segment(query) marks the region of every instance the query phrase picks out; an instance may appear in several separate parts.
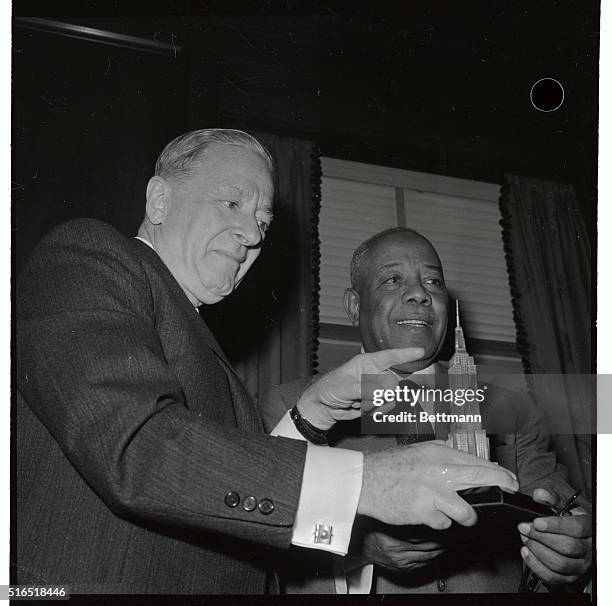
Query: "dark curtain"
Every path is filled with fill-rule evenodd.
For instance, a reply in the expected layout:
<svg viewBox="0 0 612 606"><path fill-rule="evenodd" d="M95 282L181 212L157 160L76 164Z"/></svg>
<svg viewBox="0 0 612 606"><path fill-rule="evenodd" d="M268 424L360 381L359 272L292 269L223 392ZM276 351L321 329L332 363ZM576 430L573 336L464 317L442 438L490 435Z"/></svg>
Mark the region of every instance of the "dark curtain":
<svg viewBox="0 0 612 606"><path fill-rule="evenodd" d="M15 276L39 239L57 224L78 217L92 217L109 222L129 236L134 234L144 214L145 192L148 178L152 175L156 157L166 143L184 130L184 98L186 94L186 65L182 54L151 50L149 40L142 40L142 48L135 41L130 48L118 46L112 32L104 32L95 40L79 39L58 24L54 32L32 30L17 24L13 33L13 143L12 147L13 259Z"/></svg>
<svg viewBox="0 0 612 606"><path fill-rule="evenodd" d="M318 322L318 290L319 244L317 227L320 202L320 164L318 150L312 142L267 134L253 133L271 152L277 167L273 223L259 257L235 294L218 304L202 307L202 314L254 398L264 393L273 385L299 378L310 376L316 369L315 341Z"/></svg>
<svg viewBox="0 0 612 606"><path fill-rule="evenodd" d="M503 232L517 332L517 342L527 374L554 374L559 375L586 374L593 372L591 361L591 251L585 223L578 206L573 185L511 175L506 175L507 183L500 203ZM578 417L588 415L592 405L589 381L554 379L549 381L528 381L536 402L550 401L551 394L542 391L556 385L554 397L554 420L567 419L576 428ZM568 467L572 484L590 495L591 483L591 435L552 434L558 457Z"/></svg>

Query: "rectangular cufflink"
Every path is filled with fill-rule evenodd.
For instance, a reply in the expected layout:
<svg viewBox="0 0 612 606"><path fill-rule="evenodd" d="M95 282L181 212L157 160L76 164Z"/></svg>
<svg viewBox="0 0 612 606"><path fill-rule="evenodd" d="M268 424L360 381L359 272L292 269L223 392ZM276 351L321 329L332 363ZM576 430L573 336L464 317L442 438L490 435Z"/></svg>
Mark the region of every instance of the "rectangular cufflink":
<svg viewBox="0 0 612 606"><path fill-rule="evenodd" d="M334 526L322 524L316 524L314 534L314 542L321 544L331 544L333 535L332 531Z"/></svg>

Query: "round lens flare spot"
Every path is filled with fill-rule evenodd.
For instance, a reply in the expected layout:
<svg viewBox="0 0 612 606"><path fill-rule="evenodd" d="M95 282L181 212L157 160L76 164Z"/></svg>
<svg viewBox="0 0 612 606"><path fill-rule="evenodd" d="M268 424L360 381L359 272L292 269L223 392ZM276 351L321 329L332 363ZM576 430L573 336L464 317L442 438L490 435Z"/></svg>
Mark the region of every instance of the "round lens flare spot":
<svg viewBox="0 0 612 606"><path fill-rule="evenodd" d="M565 94L562 84L558 80L548 77L540 79L533 84L530 93L530 99L534 108L542 112L550 112L558 110L564 102Z"/></svg>

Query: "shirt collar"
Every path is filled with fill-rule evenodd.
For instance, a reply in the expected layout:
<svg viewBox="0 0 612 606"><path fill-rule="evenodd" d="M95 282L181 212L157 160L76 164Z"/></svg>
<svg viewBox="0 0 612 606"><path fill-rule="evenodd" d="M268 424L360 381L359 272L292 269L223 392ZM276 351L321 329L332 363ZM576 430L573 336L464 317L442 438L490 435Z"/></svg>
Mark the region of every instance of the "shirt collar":
<svg viewBox="0 0 612 606"><path fill-rule="evenodd" d="M151 242L141 236L135 236L135 239L137 239L141 241L147 245L153 250L156 252ZM199 315L199 310L198 306L194 306L194 308Z"/></svg>
<svg viewBox="0 0 612 606"><path fill-rule="evenodd" d="M148 245L151 249L155 250L151 242L141 236L135 236L135 239L137 239L143 242Z"/></svg>

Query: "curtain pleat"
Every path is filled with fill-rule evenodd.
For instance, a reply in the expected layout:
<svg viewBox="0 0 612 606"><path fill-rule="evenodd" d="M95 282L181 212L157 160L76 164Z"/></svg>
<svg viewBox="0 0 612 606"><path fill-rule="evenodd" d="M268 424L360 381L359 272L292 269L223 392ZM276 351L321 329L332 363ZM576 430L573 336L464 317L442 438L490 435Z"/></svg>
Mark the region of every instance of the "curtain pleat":
<svg viewBox="0 0 612 606"><path fill-rule="evenodd" d="M500 204L503 234L517 334L517 344L527 374L588 374L592 372L591 357L591 260L590 242L572 185L506 174L507 183L503 190ZM568 468L573 485L591 495L591 435L552 435L558 456ZM586 412L590 410L592 393L584 387L588 382L567 380L557 395L555 416L571 419L575 415L576 403ZM538 393L542 382L531 382L532 394L536 401L544 399L547 394Z"/></svg>

